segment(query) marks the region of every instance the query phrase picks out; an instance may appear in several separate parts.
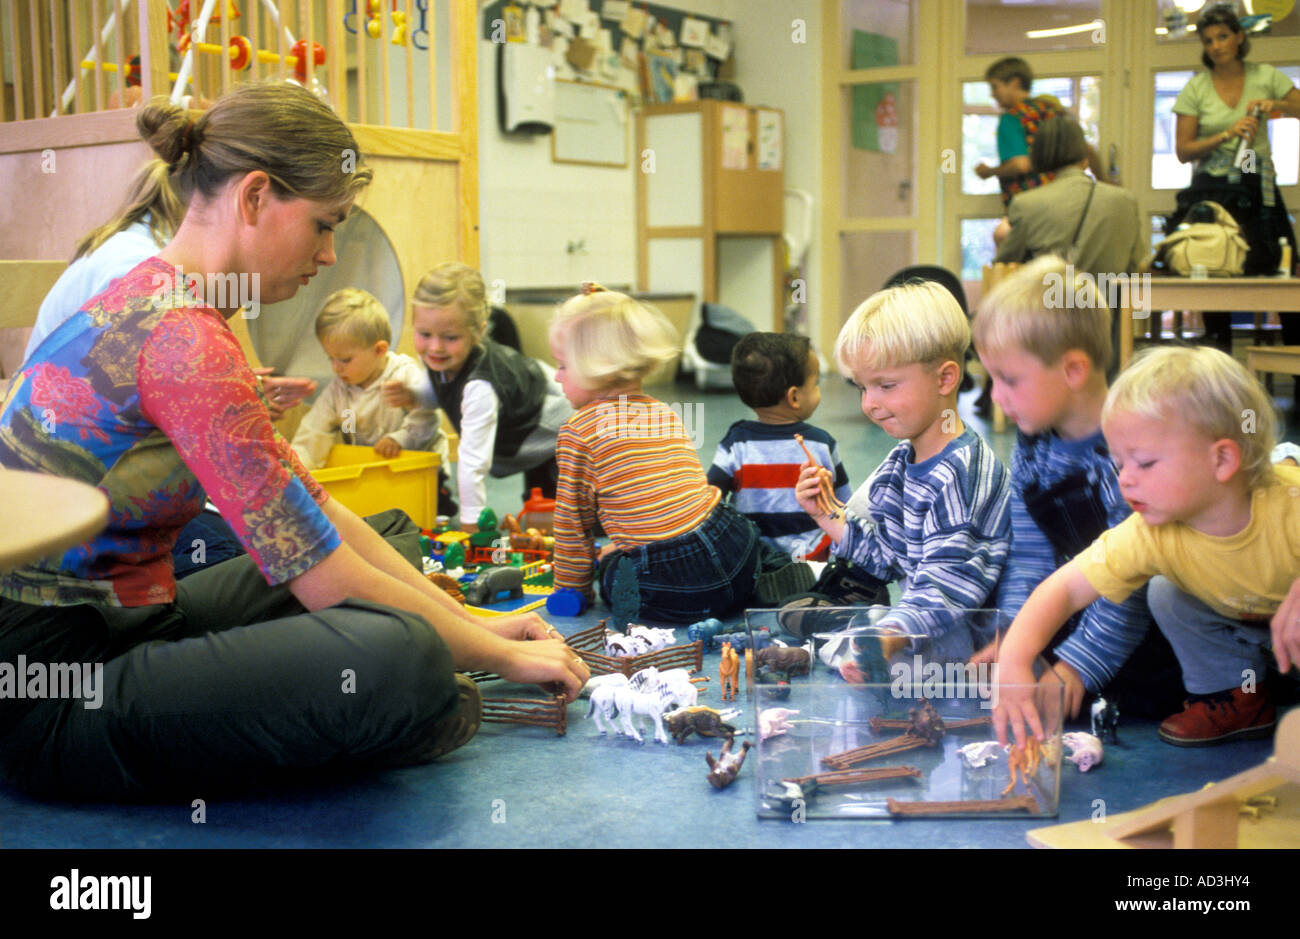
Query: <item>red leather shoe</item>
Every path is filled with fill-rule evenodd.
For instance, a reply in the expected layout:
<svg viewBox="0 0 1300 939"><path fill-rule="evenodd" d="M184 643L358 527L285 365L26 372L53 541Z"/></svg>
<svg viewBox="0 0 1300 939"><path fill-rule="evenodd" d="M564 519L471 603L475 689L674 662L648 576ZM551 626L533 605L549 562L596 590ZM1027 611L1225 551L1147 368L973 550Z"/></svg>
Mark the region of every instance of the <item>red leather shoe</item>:
<svg viewBox="0 0 1300 939"><path fill-rule="evenodd" d="M1166 719L1159 727L1159 737L1167 743L1177 746L1211 746L1231 740L1271 736L1276 722L1275 708L1262 689L1247 694L1238 687L1205 695L1192 695L1184 704L1184 710Z"/></svg>

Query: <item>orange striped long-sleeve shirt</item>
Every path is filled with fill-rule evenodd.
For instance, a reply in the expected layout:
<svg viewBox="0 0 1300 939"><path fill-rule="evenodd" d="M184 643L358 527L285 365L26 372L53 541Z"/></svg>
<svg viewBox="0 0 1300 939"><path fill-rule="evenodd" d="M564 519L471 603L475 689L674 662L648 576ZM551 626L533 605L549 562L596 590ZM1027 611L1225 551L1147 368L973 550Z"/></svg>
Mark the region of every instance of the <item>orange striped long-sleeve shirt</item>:
<svg viewBox="0 0 1300 939"><path fill-rule="evenodd" d="M722 497L718 489L709 483L677 411L643 393L593 401L577 411L559 430L557 445L559 476L554 514L554 586L586 591L590 589L594 556L592 535L597 517L612 540L621 550L682 535L704 522Z"/></svg>

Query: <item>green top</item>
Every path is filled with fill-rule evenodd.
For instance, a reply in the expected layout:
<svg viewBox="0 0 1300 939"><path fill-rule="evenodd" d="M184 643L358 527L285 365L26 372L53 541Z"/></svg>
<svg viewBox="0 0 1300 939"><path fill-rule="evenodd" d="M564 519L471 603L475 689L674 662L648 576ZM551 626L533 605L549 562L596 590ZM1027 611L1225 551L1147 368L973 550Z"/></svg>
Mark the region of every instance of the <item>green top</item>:
<svg viewBox="0 0 1300 939"><path fill-rule="evenodd" d="M1174 114L1194 116L1198 119L1197 139L1206 139L1226 131L1247 114L1246 105L1256 99L1282 99L1292 87L1288 77L1270 64L1246 62L1242 95L1235 108L1228 108L1214 88L1211 71L1200 71L1190 80L1177 97L1173 109ZM1197 162L1196 170L1224 177L1231 172L1237 143L1233 137ZM1261 120L1261 129L1253 142L1259 172L1272 177L1271 153L1265 122Z"/></svg>

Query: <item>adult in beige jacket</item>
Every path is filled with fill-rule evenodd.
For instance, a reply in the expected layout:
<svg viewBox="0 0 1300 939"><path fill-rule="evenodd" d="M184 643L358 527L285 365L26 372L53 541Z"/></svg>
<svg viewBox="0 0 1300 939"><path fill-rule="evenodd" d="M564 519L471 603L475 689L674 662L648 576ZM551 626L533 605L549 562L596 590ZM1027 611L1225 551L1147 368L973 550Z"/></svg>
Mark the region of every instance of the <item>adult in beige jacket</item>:
<svg viewBox="0 0 1300 939"><path fill-rule="evenodd" d="M1089 162L1089 151L1081 128L1072 115L1064 114L1041 123L1030 156L1036 170L1055 171L1055 178L1044 186L1017 194L1008 206L1009 231L999 245L995 259L999 262L1023 262L1046 253L1056 253L1073 260L1076 270L1096 275L1135 271L1149 250L1149 237L1144 237L1136 198L1126 190L1110 184L1098 184L1083 171Z"/></svg>

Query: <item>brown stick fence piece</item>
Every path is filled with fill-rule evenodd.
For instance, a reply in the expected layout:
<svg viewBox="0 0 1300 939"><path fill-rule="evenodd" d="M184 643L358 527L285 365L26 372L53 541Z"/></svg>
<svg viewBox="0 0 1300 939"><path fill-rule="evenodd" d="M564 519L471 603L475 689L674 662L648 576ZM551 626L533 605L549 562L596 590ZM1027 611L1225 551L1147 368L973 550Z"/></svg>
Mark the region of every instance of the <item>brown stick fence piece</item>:
<svg viewBox="0 0 1300 939"><path fill-rule="evenodd" d="M482 721L486 723L504 723L553 728L559 737L567 733L567 706L563 695L555 695L546 699L502 697L482 697Z"/></svg>
<svg viewBox="0 0 1300 939"><path fill-rule="evenodd" d="M586 663L593 675L621 673L630 678L636 672L651 666L661 669L684 667L692 671L702 671L703 642L698 640L688 644L674 646L637 656L627 657L608 656L596 650L605 648L606 619L602 619L599 623L588 629L567 637L565 641Z"/></svg>
<svg viewBox="0 0 1300 939"><path fill-rule="evenodd" d="M904 735L893 739L829 755L821 760L821 764L833 770L846 770L859 763L921 747L934 746L932 742L920 737Z"/></svg>
<svg viewBox="0 0 1300 939"><path fill-rule="evenodd" d="M878 733L882 730L907 730L913 727L913 722L909 719L891 719L876 717L872 717L868 723L872 733ZM980 717L952 721L944 720L945 731L957 730L992 725L992 717Z"/></svg>
<svg viewBox="0 0 1300 939"><path fill-rule="evenodd" d="M810 782L815 782L818 786L848 784L858 784L898 778L921 777L922 773L920 769L905 764L894 767L883 767L875 769L839 771L786 778L782 781L805 785Z"/></svg>
<svg viewBox="0 0 1300 939"><path fill-rule="evenodd" d="M1032 814L1038 811L1037 801L1031 794L1006 799L959 801L937 801L933 802L915 801L903 801L887 798L886 802L891 815L915 816L996 812L1023 810Z"/></svg>

